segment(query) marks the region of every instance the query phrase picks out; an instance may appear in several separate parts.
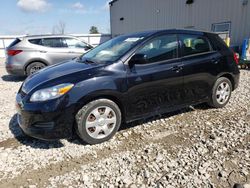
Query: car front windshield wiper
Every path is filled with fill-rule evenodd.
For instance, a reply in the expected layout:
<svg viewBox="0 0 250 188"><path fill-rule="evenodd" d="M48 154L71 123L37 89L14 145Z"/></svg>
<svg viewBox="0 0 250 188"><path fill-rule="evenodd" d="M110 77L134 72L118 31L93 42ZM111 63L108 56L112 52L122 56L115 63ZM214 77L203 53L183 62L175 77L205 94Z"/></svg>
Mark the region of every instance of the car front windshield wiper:
<svg viewBox="0 0 250 188"><path fill-rule="evenodd" d="M71 60L76 60L78 62L82 62L81 56L79 57L74 58Z"/></svg>
<svg viewBox="0 0 250 188"><path fill-rule="evenodd" d="M84 58L81 56L77 58L76 57L76 61L82 63L94 64L98 63L97 62L90 59Z"/></svg>
<svg viewBox="0 0 250 188"><path fill-rule="evenodd" d="M91 64L95 64L98 63L94 61L89 59L85 59L83 62Z"/></svg>

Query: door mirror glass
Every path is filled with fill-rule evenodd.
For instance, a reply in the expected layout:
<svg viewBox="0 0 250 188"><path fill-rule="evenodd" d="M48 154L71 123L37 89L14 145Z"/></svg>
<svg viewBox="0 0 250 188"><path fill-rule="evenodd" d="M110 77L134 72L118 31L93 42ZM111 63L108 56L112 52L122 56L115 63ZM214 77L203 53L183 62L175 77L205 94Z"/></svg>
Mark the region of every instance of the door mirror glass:
<svg viewBox="0 0 250 188"><path fill-rule="evenodd" d="M133 55L129 62L129 65L142 64L146 64L147 62L147 56L144 54L136 54L134 55Z"/></svg>

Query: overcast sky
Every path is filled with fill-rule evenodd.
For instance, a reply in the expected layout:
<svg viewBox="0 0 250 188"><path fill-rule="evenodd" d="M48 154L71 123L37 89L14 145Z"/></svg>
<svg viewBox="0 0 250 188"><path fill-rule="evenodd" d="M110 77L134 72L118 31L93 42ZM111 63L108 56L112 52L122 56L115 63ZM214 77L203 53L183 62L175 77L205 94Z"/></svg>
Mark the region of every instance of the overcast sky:
<svg viewBox="0 0 250 188"><path fill-rule="evenodd" d="M1 0L0 13L0 24L1 22L0 31L0 35L25 34L32 34L51 33L56 25L60 22L65 23L66 27L66 33L89 33L89 29L92 25L97 26L100 32L105 33L110 33L109 12L109 8L108 4L109 0Z"/></svg>

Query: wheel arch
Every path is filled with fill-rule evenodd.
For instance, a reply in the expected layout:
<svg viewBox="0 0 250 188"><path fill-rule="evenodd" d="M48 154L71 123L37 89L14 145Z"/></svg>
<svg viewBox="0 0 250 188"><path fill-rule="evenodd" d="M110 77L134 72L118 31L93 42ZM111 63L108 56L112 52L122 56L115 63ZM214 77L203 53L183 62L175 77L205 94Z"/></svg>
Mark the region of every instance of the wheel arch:
<svg viewBox="0 0 250 188"><path fill-rule="evenodd" d="M225 73L221 75L217 78L219 78L224 77L229 79L232 85L232 91L236 90L235 89L235 81L233 76L229 73Z"/></svg>
<svg viewBox="0 0 250 188"><path fill-rule="evenodd" d="M25 74L27 75L27 67L31 64L35 62L43 63L46 67L47 66L50 64L45 60L41 59L33 59L29 61L25 64L24 69Z"/></svg>
<svg viewBox="0 0 250 188"><path fill-rule="evenodd" d="M79 101L75 111L75 114L85 105L90 102L95 100L102 99L107 99L113 101L119 108L121 112L122 120L123 123L126 119L125 120L126 114L126 109L124 105L124 100L122 98L124 97L121 97L122 95L115 92L114 93L106 92L99 92L101 93L90 94L86 96Z"/></svg>
<svg viewBox="0 0 250 188"><path fill-rule="evenodd" d="M76 115L81 108L85 105L92 101L100 99L107 99L113 101L119 108L121 112L121 123L127 122L126 121L126 111L124 106L124 102L118 96L114 94L110 94L98 93L100 94L90 95L89 95L85 97L79 101L74 113L74 116L76 116ZM74 125L72 127L72 132L75 133L76 133L77 129L77 125L76 121L74 121Z"/></svg>

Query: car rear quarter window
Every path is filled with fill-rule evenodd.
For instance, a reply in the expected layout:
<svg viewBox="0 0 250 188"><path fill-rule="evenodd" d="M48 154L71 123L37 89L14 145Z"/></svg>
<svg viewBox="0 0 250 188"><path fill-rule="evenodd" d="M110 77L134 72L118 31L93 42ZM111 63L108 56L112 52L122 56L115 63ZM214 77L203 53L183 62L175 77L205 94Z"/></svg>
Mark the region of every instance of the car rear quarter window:
<svg viewBox="0 0 250 188"><path fill-rule="evenodd" d="M28 40L30 43L37 45L42 45L42 39L32 39Z"/></svg>
<svg viewBox="0 0 250 188"><path fill-rule="evenodd" d="M157 62L164 61L172 59L177 58L177 53L178 47L177 36L175 35L170 35L172 34L168 35L163 35L155 38L145 44L136 54L142 54L146 55L146 58L148 63L152 63Z"/></svg>
<svg viewBox="0 0 250 188"><path fill-rule="evenodd" d="M58 48L63 48L67 47L67 46L64 42L62 38L46 38L42 39L42 45L47 47Z"/></svg>
<svg viewBox="0 0 250 188"><path fill-rule="evenodd" d="M186 56L198 54L207 52L211 51L211 48L208 40L206 37L198 35L191 35L181 34L183 35L179 35L179 40L180 40L182 45L181 46L182 56Z"/></svg>

